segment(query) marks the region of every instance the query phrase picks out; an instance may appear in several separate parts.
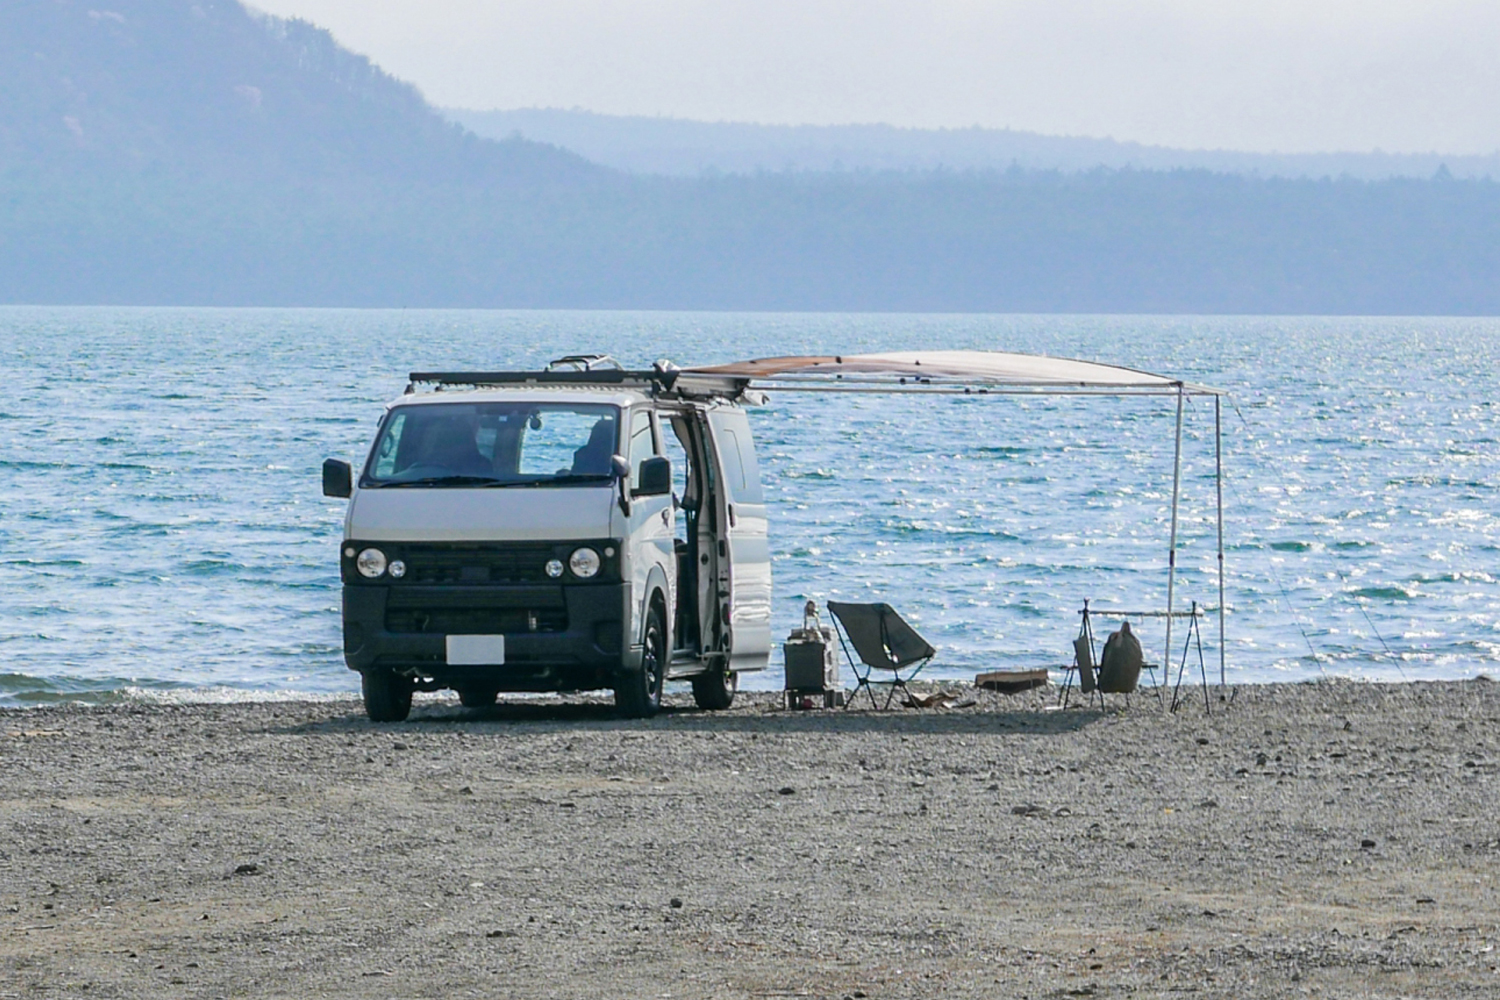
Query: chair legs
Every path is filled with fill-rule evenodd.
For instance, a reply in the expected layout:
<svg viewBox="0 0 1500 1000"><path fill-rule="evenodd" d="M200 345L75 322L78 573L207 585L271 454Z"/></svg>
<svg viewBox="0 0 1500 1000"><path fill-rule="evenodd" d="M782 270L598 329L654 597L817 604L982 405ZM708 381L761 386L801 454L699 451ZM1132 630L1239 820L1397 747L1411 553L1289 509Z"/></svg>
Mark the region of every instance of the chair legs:
<svg viewBox="0 0 1500 1000"><path fill-rule="evenodd" d="M857 680L856 687L850 694L844 705L846 709L854 708L858 694L861 689L865 690L871 702L871 709L879 711L890 707L897 687L904 688L904 682L898 681L891 682L870 680L869 674L861 676L856 674ZM891 688L884 706L880 704L873 690L876 685L887 686Z"/></svg>
<svg viewBox="0 0 1500 1000"><path fill-rule="evenodd" d="M871 701L872 709L878 710L879 706L873 691L873 685L871 681L869 672L861 675L854 671L857 683L855 688L850 694L844 704L846 710L854 707L860 690L865 690Z"/></svg>
<svg viewBox="0 0 1500 1000"><path fill-rule="evenodd" d="M856 687L845 702L844 707L847 710L854 707L860 689L864 689L870 698L873 710L878 708L871 684L870 677L871 672L868 668L864 674L860 674L856 665L859 661L855 657L846 640L843 629L839 627L837 633L847 661L856 678Z"/></svg>
<svg viewBox="0 0 1500 1000"><path fill-rule="evenodd" d="M908 682L915 679L917 675L930 660L922 663L907 677L903 678L899 673L894 673L892 681L874 681L870 680L873 670L861 675L855 670L856 687L850 694L844 705L846 709L852 708L861 689L865 690L871 702L872 710L885 710L890 708L893 703L896 692L900 690L905 698L910 699L910 692L907 686ZM888 686L890 690L884 705L880 704L872 689L876 686Z"/></svg>

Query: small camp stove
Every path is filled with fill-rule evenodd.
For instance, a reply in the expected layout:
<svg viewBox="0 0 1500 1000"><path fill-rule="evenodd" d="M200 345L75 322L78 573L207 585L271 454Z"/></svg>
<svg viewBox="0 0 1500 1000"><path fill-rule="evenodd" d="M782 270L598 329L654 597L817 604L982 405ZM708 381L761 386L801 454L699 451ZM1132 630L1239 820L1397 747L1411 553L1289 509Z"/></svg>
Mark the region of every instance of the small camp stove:
<svg viewBox="0 0 1500 1000"><path fill-rule="evenodd" d="M812 708L814 698L820 699L824 708L837 707L843 703L844 694L839 684L838 659L838 645L832 629L822 624L816 602L809 600L804 609L803 627L793 629L783 646L785 661L785 702L788 708Z"/></svg>

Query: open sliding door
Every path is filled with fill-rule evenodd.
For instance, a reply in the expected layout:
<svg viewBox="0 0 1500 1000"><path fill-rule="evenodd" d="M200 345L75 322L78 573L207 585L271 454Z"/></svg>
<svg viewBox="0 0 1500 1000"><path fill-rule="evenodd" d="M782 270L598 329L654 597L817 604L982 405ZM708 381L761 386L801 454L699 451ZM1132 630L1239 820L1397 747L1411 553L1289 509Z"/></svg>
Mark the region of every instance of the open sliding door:
<svg viewBox="0 0 1500 1000"><path fill-rule="evenodd" d="M727 626L731 670L761 670L768 666L771 646L771 601L772 585L766 506L747 415L738 408L713 408L708 415L720 488L716 491L717 523L719 529L717 569L720 621Z"/></svg>

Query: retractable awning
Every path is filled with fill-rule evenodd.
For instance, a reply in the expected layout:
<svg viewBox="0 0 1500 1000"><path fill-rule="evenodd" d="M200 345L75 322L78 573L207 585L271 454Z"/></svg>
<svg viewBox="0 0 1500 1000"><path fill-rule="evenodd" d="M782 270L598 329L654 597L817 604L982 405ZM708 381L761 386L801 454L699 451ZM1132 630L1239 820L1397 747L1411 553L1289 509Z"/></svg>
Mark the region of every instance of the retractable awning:
<svg viewBox="0 0 1500 1000"><path fill-rule="evenodd" d="M1140 370L1073 359L1019 353L966 350L939 350L842 355L773 357L685 369L695 374L750 378L760 389L792 384L852 382L934 387L991 386L1043 391L1210 395L1222 395L1222 390Z"/></svg>
<svg viewBox="0 0 1500 1000"><path fill-rule="evenodd" d="M683 369L681 375L736 380L743 389L804 392L1056 394L1060 395L1175 396L1175 422L1170 529L1167 564L1166 635L1158 693L1165 687L1171 661L1182 466L1184 406L1187 396L1213 397L1214 421L1220 685L1226 682L1225 563L1223 512L1223 468L1221 399L1227 391L1132 368L1041 355L971 350L938 350L861 354L774 357Z"/></svg>

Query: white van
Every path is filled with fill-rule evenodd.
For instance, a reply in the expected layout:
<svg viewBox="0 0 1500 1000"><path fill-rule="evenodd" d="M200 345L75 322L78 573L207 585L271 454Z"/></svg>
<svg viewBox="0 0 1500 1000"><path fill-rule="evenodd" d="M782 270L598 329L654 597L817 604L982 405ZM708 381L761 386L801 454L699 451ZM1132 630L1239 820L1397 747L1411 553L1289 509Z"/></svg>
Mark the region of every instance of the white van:
<svg viewBox="0 0 1500 1000"><path fill-rule="evenodd" d="M562 359L541 372L413 373L405 395L389 404L370 452L357 476L349 463L329 458L322 469L324 494L349 499L341 555L344 648L347 665L361 674L366 713L376 722L406 719L414 691L454 688L465 706L490 705L499 692L611 690L625 715L647 717L659 710L665 680L690 679L697 705L720 710L732 704L739 672L764 669L769 659L771 579L765 503L744 403L748 380L689 374L660 363L651 371L624 371L602 355Z"/></svg>

